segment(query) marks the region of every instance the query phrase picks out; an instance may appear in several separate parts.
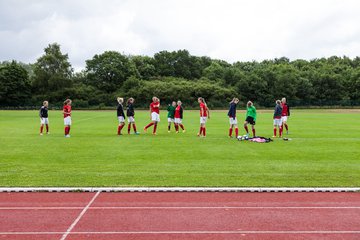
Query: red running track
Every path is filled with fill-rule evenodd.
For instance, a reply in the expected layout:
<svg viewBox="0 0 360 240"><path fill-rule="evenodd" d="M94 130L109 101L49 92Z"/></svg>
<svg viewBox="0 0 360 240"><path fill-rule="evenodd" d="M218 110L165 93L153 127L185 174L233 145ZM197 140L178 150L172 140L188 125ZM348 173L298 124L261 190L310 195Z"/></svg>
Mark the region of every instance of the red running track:
<svg viewBox="0 0 360 240"><path fill-rule="evenodd" d="M272 239L276 240L301 239L360 239L360 193L223 193L206 193L0 193L0 239L105 239L109 240L120 239L152 239L156 240L175 239L217 239Z"/></svg>

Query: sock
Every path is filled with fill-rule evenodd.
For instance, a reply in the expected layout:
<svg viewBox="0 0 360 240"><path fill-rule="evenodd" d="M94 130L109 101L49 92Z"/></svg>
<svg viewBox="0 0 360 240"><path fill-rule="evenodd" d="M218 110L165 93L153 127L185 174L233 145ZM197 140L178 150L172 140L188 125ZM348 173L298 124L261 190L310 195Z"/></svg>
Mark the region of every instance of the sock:
<svg viewBox="0 0 360 240"><path fill-rule="evenodd" d="M49 126L50 125L46 124L46 131L49 132Z"/></svg>
<svg viewBox="0 0 360 240"><path fill-rule="evenodd" d="M65 135L68 135L68 126L65 126Z"/></svg>
<svg viewBox="0 0 360 240"><path fill-rule="evenodd" d="M202 135L203 128L201 127L200 126L199 135Z"/></svg>
<svg viewBox="0 0 360 240"><path fill-rule="evenodd" d="M276 136L276 135L277 130L275 126L273 130L274 132L274 136Z"/></svg>
<svg viewBox="0 0 360 240"><path fill-rule="evenodd" d="M283 130L282 126L281 125L279 128L279 135L281 138Z"/></svg>
<svg viewBox="0 0 360 240"><path fill-rule="evenodd" d="M117 134L120 135L121 130L121 126L119 124L118 127Z"/></svg>
<svg viewBox="0 0 360 240"><path fill-rule="evenodd" d="M245 129L247 133L249 133L248 128L247 124L246 126L245 124L244 129Z"/></svg>
<svg viewBox="0 0 360 240"><path fill-rule="evenodd" d="M255 129L252 129L253 135L253 137L257 136L255 134Z"/></svg>
<svg viewBox="0 0 360 240"><path fill-rule="evenodd" d="M168 131L170 131L171 125L168 125Z"/></svg>
<svg viewBox="0 0 360 240"><path fill-rule="evenodd" d="M183 124L180 124L181 129L184 130L184 128Z"/></svg>
<svg viewBox="0 0 360 240"><path fill-rule="evenodd" d="M40 129L40 133L43 133L43 125L41 125Z"/></svg>
<svg viewBox="0 0 360 240"><path fill-rule="evenodd" d="M146 129L155 124L153 123L155 122L152 122L148 124L145 128Z"/></svg>
<svg viewBox="0 0 360 240"><path fill-rule="evenodd" d="M236 126L235 130L235 134L237 138L238 136L238 128Z"/></svg>
<svg viewBox="0 0 360 240"><path fill-rule="evenodd" d="M205 138L206 134L206 129L207 128L203 127L203 135Z"/></svg>
<svg viewBox="0 0 360 240"><path fill-rule="evenodd" d="M128 126L128 134L130 134L131 127L131 123L129 123Z"/></svg>
<svg viewBox="0 0 360 240"><path fill-rule="evenodd" d="M137 132L135 123L133 123L133 129L135 133Z"/></svg>
<svg viewBox="0 0 360 240"><path fill-rule="evenodd" d="M229 135L231 138L232 134L233 129L231 128L229 128Z"/></svg>
<svg viewBox="0 0 360 240"><path fill-rule="evenodd" d="M157 125L156 123L154 126L153 133L155 134L156 133Z"/></svg>
<svg viewBox="0 0 360 240"><path fill-rule="evenodd" d="M285 128L288 132L288 125L287 124L283 124L285 125Z"/></svg>
<svg viewBox="0 0 360 240"><path fill-rule="evenodd" d="M176 131L179 131L179 125L177 124L175 124L175 127Z"/></svg>

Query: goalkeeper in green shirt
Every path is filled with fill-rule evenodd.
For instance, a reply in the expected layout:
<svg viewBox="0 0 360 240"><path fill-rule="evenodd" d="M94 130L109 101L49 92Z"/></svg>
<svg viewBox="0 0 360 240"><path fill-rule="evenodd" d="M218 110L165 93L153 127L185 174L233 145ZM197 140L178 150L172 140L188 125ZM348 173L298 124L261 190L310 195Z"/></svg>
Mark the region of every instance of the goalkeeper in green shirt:
<svg viewBox="0 0 360 240"><path fill-rule="evenodd" d="M176 106L177 105L175 101L173 101L171 106L169 103L167 110L168 112L167 119L168 117L168 132L170 133L171 122L172 123L174 123L174 118Z"/></svg>
<svg viewBox="0 0 360 240"><path fill-rule="evenodd" d="M256 114L256 109L251 101L250 100L247 104L247 110L246 119L244 123L244 129L245 129L247 134L245 135L249 136L249 132L247 124L248 125L249 123L252 127L252 129L253 137L257 136L255 134Z"/></svg>

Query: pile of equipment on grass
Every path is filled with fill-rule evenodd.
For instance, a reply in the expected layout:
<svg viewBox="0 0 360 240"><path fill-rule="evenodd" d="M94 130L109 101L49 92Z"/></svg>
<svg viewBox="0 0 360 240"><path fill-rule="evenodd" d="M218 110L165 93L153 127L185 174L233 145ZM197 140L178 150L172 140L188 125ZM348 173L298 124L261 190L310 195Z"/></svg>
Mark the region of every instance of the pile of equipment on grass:
<svg viewBox="0 0 360 240"><path fill-rule="evenodd" d="M238 136L237 139L240 141L247 141L261 143L268 143L272 141L274 141L270 138L262 137L258 136L250 138L246 135L242 136Z"/></svg>

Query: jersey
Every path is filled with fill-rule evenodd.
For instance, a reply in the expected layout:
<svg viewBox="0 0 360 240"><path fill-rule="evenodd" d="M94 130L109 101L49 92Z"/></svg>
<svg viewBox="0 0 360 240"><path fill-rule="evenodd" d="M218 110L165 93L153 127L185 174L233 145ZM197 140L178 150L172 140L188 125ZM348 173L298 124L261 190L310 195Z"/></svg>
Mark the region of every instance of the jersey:
<svg viewBox="0 0 360 240"><path fill-rule="evenodd" d="M64 105L63 110L64 114L64 118L71 116L71 106L69 105Z"/></svg>
<svg viewBox="0 0 360 240"><path fill-rule="evenodd" d="M168 113L167 117L173 119L175 114L175 110L176 108L174 106L170 105L167 109Z"/></svg>
<svg viewBox="0 0 360 240"><path fill-rule="evenodd" d="M127 117L134 117L135 113L134 108L132 103L129 103L127 107Z"/></svg>
<svg viewBox="0 0 360 240"><path fill-rule="evenodd" d="M230 104L230 107L228 113L229 118L231 118L235 119L236 117L236 102L235 104L234 102Z"/></svg>
<svg viewBox="0 0 360 240"><path fill-rule="evenodd" d="M207 107L204 103L200 103L200 117L207 117Z"/></svg>
<svg viewBox="0 0 360 240"><path fill-rule="evenodd" d="M283 104L282 105L282 112L281 116L290 116L290 110L289 106L285 103Z"/></svg>
<svg viewBox="0 0 360 240"><path fill-rule="evenodd" d="M155 113L159 114L159 109L160 103L158 102L152 102L150 105L151 112L155 112Z"/></svg>
<svg viewBox="0 0 360 240"><path fill-rule="evenodd" d="M39 112L40 119L41 118L48 118L48 108L44 106L42 106Z"/></svg>
<svg viewBox="0 0 360 240"><path fill-rule="evenodd" d="M276 105L274 112L274 114L273 118L276 119L281 119L282 114L282 110L283 110L281 107L281 105Z"/></svg>
<svg viewBox="0 0 360 240"><path fill-rule="evenodd" d="M246 117L251 117L255 120L253 121L256 121L256 114L257 116L256 112L256 108L253 106L249 106L251 107L247 107L247 112Z"/></svg>
<svg viewBox="0 0 360 240"><path fill-rule="evenodd" d="M122 104L118 104L117 109L117 116L119 117L120 116L125 117L125 116Z"/></svg>
<svg viewBox="0 0 360 240"><path fill-rule="evenodd" d="M175 116L175 118L179 118L182 119L183 117L183 108L181 106L177 106L175 110L174 118Z"/></svg>

